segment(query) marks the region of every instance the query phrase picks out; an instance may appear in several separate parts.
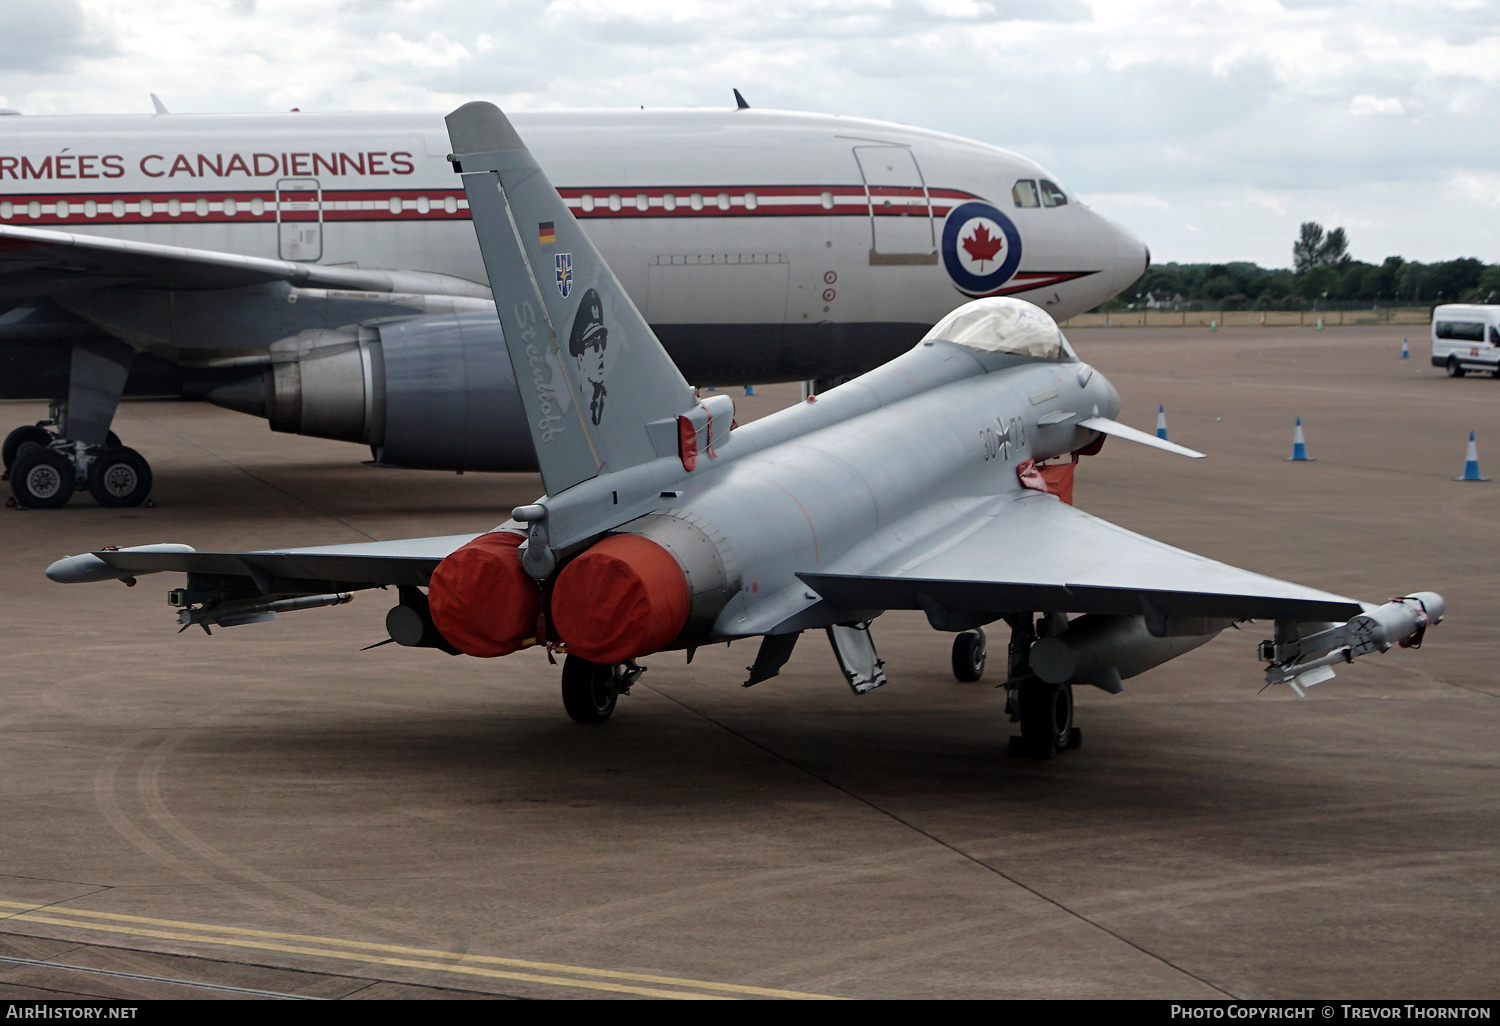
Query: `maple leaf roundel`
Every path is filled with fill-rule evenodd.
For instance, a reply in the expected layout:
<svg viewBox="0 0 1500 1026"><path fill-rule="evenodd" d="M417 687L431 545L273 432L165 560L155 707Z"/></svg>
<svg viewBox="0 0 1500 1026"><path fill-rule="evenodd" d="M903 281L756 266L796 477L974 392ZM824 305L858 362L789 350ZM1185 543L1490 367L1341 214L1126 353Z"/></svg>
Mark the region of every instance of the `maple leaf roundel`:
<svg viewBox="0 0 1500 1026"><path fill-rule="evenodd" d="M992 293L1012 277L1019 265L1022 247L1020 235L1013 222L997 208L981 202L968 202L960 205L950 212L945 222L941 250L945 268L956 286L965 293L976 296Z"/></svg>

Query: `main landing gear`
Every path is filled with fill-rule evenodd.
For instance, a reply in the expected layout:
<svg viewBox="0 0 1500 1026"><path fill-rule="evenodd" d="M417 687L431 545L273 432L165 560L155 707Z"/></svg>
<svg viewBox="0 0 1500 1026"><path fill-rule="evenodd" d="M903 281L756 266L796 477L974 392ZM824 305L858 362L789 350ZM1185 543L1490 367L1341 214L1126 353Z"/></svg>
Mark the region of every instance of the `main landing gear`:
<svg viewBox="0 0 1500 1026"><path fill-rule="evenodd" d="M615 709L618 697L629 693L630 688L645 670L631 661L623 664L605 665L591 662L570 653L564 660L561 687L564 707L571 718L580 723L600 723L610 718Z"/></svg>
<svg viewBox="0 0 1500 1026"><path fill-rule="evenodd" d="M103 446L74 442L48 430L55 420L17 428L4 439L3 452L5 473L17 504L28 509L52 509L65 505L77 489L87 489L98 505L113 508L141 505L149 496L154 479L149 464L136 450L123 446L113 431L108 431Z"/></svg>
<svg viewBox="0 0 1500 1026"><path fill-rule="evenodd" d="M67 398L52 403L48 420L13 429L3 442L4 469L17 504L29 508L59 508L80 488L86 488L101 507L138 506L148 498L153 483L149 465L139 453L125 446L110 428L134 355L133 348L110 337L80 341L73 345Z"/></svg>
<svg viewBox="0 0 1500 1026"><path fill-rule="evenodd" d="M1040 634L1065 629L1066 618L1045 617L1034 621L1029 613L1005 617L1013 630L1009 647L1006 710L1012 721L1020 723L1021 735L1009 737L1007 754L1021 757L1048 758L1060 752L1081 747L1081 731L1073 723L1073 697L1071 684L1050 684L1038 679L1029 669L1030 645ZM987 635L983 628L956 634L952 648L952 669L956 680L968 683L979 681L985 669Z"/></svg>

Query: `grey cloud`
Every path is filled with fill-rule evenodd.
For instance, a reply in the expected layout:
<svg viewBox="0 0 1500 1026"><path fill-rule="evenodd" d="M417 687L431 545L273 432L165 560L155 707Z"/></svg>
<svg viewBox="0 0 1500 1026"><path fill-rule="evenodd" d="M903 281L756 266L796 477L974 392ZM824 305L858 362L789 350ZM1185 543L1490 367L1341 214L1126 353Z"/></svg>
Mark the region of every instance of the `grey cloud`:
<svg viewBox="0 0 1500 1026"><path fill-rule="evenodd" d="M66 70L78 58L109 56L117 52L113 41L93 33L77 0L5 0L0 6L0 72L20 72L46 73Z"/></svg>

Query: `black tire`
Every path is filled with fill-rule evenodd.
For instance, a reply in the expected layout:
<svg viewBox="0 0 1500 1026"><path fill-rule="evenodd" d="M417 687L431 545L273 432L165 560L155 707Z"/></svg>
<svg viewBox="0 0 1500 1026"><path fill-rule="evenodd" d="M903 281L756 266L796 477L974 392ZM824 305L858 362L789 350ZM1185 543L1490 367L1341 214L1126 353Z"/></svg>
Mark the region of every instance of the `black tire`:
<svg viewBox="0 0 1500 1026"><path fill-rule="evenodd" d="M562 695L565 708L571 718L580 723L600 723L609 719L615 708L618 696L615 686L614 670L612 666L596 664L574 655L568 655L564 662L562 674Z"/></svg>
<svg viewBox="0 0 1500 1026"><path fill-rule="evenodd" d="M118 448L122 447L122 443L118 435L111 430L107 432L105 444L106 448Z"/></svg>
<svg viewBox="0 0 1500 1026"><path fill-rule="evenodd" d="M53 439L52 434L40 426L26 425L15 429L6 436L0 454L3 458L3 465L6 472L10 471L19 457L27 452L46 448Z"/></svg>
<svg viewBox="0 0 1500 1026"><path fill-rule="evenodd" d="M1039 680L1023 686L1021 690L1021 725L1023 742L1034 754L1046 757L1073 746L1073 698L1070 684L1045 684Z"/></svg>
<svg viewBox="0 0 1500 1026"><path fill-rule="evenodd" d="M983 674L987 655L984 635L978 632L963 632L955 636L952 648L952 668L955 678L961 682L970 683L979 681Z"/></svg>
<svg viewBox="0 0 1500 1026"><path fill-rule="evenodd" d="M1446 370L1447 376L1455 378L1461 378L1465 376L1466 372L1455 356L1450 356L1447 361L1446 366Z"/></svg>
<svg viewBox="0 0 1500 1026"><path fill-rule="evenodd" d="M66 504L75 489L76 473L72 463L61 453L48 449L36 449L18 458L11 474L11 487L17 503L24 507L38 509L58 508Z"/></svg>
<svg viewBox="0 0 1500 1026"><path fill-rule="evenodd" d="M152 473L146 460L136 451L127 447L105 448L94 461L89 470L88 489L99 506L110 508L139 506L149 495L153 481Z"/></svg>

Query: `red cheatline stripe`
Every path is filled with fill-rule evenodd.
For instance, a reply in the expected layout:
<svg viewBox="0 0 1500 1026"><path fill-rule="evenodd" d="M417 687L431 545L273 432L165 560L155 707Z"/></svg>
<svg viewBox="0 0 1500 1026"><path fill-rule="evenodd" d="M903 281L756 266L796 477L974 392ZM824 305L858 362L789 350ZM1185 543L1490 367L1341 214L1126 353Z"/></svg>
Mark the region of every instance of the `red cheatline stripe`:
<svg viewBox="0 0 1500 1026"><path fill-rule="evenodd" d="M42 226L117 224L275 222L279 204L282 220L303 222L317 219L318 193L297 191L273 191L230 191L0 194L0 223ZM626 189L563 188L559 193L579 218L704 217L868 216L872 205L862 186L772 186L768 187L701 187ZM340 190L321 192L321 219L328 221L468 220L467 201L462 190ZM926 215L930 196L932 216L944 217L959 201L978 198L960 190L883 187L874 188L876 216Z"/></svg>

